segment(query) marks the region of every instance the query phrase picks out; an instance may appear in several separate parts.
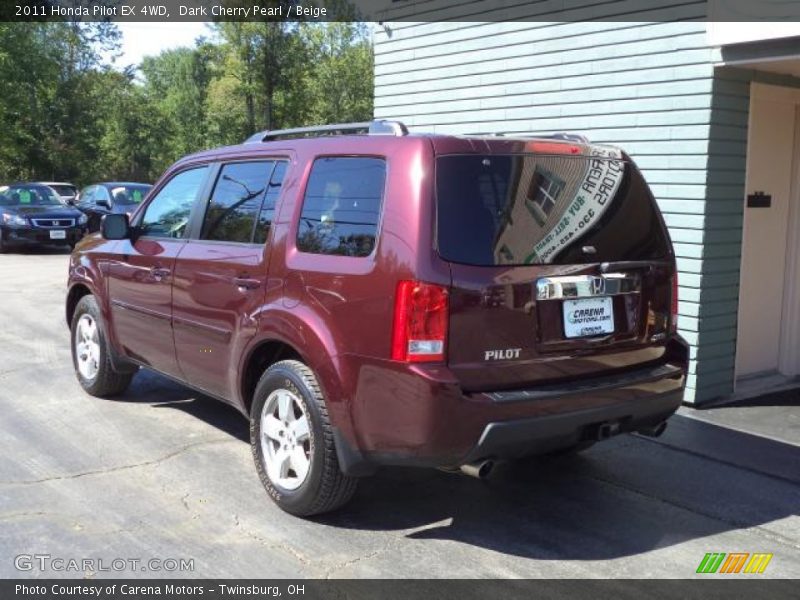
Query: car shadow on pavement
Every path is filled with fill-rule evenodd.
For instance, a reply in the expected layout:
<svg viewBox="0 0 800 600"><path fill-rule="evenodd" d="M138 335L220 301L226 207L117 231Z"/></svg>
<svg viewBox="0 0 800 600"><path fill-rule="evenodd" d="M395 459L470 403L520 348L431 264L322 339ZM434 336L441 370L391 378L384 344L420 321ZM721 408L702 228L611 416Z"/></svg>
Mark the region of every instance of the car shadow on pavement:
<svg viewBox="0 0 800 600"><path fill-rule="evenodd" d="M498 465L489 480L477 480L458 473L412 468L382 468L375 476L363 479L353 500L338 512L314 518L318 523L337 528L364 531L396 531L410 539L433 539L457 541L508 555L547 560L600 560L628 556L729 531L754 527L769 528L769 524L798 514L800 507L800 447L675 414L665 434L656 440L628 434L602 443L580 455L536 458ZM248 422L233 408L152 373L141 372L121 401L148 403L155 407L181 410L246 443L248 439Z"/></svg>
<svg viewBox="0 0 800 600"><path fill-rule="evenodd" d="M146 404L159 409L172 409L179 410L211 425L234 438L249 443L249 424L240 412L233 407L148 370L141 369L124 395L113 398L115 402L126 402Z"/></svg>
<svg viewBox="0 0 800 600"><path fill-rule="evenodd" d="M317 519L327 525L358 530L406 530L408 538L453 540L510 555L540 559L601 560L627 556L732 530L764 526L800 512L800 448L677 415L671 419L667 434L658 440L626 435L600 444L581 455L531 459L500 467L487 482L457 474L409 469L388 469L362 482L355 500L340 512Z"/></svg>

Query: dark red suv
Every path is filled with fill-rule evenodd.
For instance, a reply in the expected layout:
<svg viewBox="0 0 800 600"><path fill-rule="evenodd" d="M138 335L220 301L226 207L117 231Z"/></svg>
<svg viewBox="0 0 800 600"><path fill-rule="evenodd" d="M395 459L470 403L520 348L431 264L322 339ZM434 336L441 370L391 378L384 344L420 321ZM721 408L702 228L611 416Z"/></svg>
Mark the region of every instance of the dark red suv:
<svg viewBox="0 0 800 600"><path fill-rule="evenodd" d="M680 403L687 372L688 347L676 333L677 283L674 254L662 217L637 167L622 151L566 135L538 139L412 135L398 122L378 122L264 132L239 145L190 155L169 168L131 219L123 213L104 217L101 234L88 237L72 254L66 308L77 378L90 395L111 396L122 393L139 367L150 368L234 406L250 419L252 449L259 474L271 497L287 512L307 516L334 509L352 497L357 479L382 464L454 468L483 477L495 461L586 446L623 431L658 435Z"/></svg>

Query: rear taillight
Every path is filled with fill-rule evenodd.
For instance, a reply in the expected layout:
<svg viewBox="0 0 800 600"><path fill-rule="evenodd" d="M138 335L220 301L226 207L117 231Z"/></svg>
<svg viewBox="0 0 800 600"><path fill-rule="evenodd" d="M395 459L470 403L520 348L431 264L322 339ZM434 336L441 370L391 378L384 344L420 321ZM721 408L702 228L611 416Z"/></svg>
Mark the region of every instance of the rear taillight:
<svg viewBox="0 0 800 600"><path fill-rule="evenodd" d="M444 360L448 321L448 292L445 287L413 281L399 281L396 290L391 355L393 360L409 362L431 362Z"/></svg>
<svg viewBox="0 0 800 600"><path fill-rule="evenodd" d="M676 270L672 277L671 313L671 323L670 328L673 333L677 332L678 318L679 288L678 285L678 274Z"/></svg>

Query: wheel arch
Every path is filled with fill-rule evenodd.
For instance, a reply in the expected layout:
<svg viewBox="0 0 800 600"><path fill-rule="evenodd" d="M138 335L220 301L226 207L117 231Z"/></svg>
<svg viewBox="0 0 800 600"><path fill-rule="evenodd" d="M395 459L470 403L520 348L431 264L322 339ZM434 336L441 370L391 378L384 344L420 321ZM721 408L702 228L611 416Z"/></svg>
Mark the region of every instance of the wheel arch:
<svg viewBox="0 0 800 600"><path fill-rule="evenodd" d="M135 373L139 367L130 362L127 358L120 354L116 346L116 339L109 323L109 313L104 309L103 300L86 280L81 280L69 286L65 306L65 313L67 325L71 328L74 315L81 300L87 296L94 296L101 314L100 326L107 342L112 368L117 374L124 374Z"/></svg>
<svg viewBox="0 0 800 600"><path fill-rule="evenodd" d="M68 291L65 306L65 312L67 327L71 326L73 317L78 304L83 297L94 294L93 290L84 282L78 282L71 286Z"/></svg>
<svg viewBox="0 0 800 600"><path fill-rule="evenodd" d="M350 431L351 425L343 386L347 378L340 359L335 337L322 317L302 304L290 310L274 308L261 314L259 320L259 331L248 344L240 364L238 390L240 409L249 415L255 385L263 372L271 364L285 358L293 357L307 365L314 373L324 395L332 424Z"/></svg>
<svg viewBox="0 0 800 600"><path fill-rule="evenodd" d="M241 400L241 409L249 416L257 383L264 372L270 366L282 360L293 359L309 364L300 352L291 344L281 339L267 336L254 343L246 355L239 379L239 392Z"/></svg>

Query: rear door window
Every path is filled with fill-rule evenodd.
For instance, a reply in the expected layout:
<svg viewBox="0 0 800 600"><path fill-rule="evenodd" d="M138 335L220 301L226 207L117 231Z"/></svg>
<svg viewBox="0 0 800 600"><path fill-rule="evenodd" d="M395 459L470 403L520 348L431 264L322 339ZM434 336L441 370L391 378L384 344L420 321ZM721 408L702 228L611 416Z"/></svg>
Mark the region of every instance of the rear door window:
<svg viewBox="0 0 800 600"><path fill-rule="evenodd" d="M254 237L254 242L258 244L266 243L272 223L274 219L278 199L282 188L282 184L287 168L288 163L285 161L279 161L275 165L260 211Z"/></svg>
<svg viewBox="0 0 800 600"><path fill-rule="evenodd" d="M202 227L200 238L204 240L224 241L243 243L252 243L257 219L269 185L271 175L275 164L274 160L225 164L221 169L208 205Z"/></svg>
<svg viewBox="0 0 800 600"><path fill-rule="evenodd" d="M303 202L297 237L297 246L301 251L310 253L362 257L369 256L375 247L384 191L386 164L384 159L371 157L323 157L315 160L311 170Z"/></svg>
<svg viewBox="0 0 800 600"><path fill-rule="evenodd" d="M518 155L454 155L438 157L436 164L437 223L437 244L440 255L448 261L477 266L585 263L589 262L660 259L669 255L669 241L648 188L636 167L611 150L593 148L588 156L522 154Z"/></svg>

